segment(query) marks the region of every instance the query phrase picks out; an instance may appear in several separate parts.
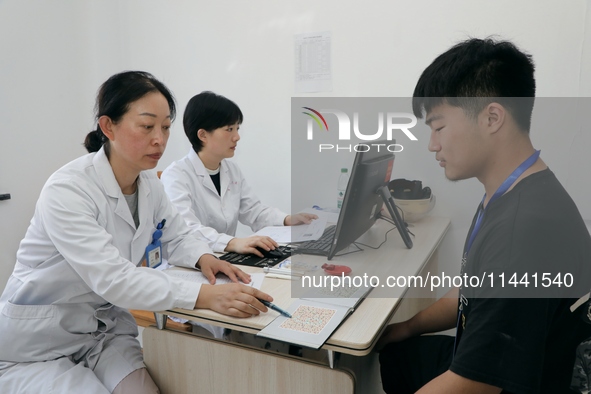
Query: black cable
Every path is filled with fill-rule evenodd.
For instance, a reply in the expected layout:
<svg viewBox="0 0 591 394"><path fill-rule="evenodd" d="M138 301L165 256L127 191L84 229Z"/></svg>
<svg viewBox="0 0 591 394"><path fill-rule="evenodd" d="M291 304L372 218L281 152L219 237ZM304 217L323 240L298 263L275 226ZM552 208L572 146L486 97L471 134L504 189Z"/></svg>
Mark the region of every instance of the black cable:
<svg viewBox="0 0 591 394"><path fill-rule="evenodd" d="M380 219L381 219L395 226L393 227L396 228L396 226L393 220L384 216L380 214L381 215L377 218Z"/></svg>
<svg viewBox="0 0 591 394"><path fill-rule="evenodd" d="M370 248L376 250L380 248L387 240L388 233L389 233L397 228L395 226L389 230L385 233L385 238L383 242L381 243L376 247L359 242L355 242L352 244L354 244L358 247L359 247L357 244Z"/></svg>
<svg viewBox="0 0 591 394"><path fill-rule="evenodd" d="M395 222L391 219L384 216L380 214L381 215L377 218L380 219L381 219L395 226L393 227L396 228L397 228ZM415 234L411 232L408 226L404 221L403 219L403 223L405 223L406 227L408 233L414 237L415 237Z"/></svg>

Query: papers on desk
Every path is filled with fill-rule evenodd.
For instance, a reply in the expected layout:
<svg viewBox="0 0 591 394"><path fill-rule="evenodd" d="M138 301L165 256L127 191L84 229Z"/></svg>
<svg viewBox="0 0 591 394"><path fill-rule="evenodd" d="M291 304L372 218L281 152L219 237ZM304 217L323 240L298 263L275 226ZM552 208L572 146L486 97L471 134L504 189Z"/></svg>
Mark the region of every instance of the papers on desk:
<svg viewBox="0 0 591 394"><path fill-rule="evenodd" d="M316 349L320 348L343 321L354 309L371 289L364 287L348 287L344 286L333 290L320 288L314 289L309 293L309 297L304 297L294 301L287 311L292 314L292 318L278 317L256 335L263 337L271 338Z"/></svg>
<svg viewBox="0 0 591 394"><path fill-rule="evenodd" d="M331 292L330 289L326 288L311 289L302 299L323 303L339 305L351 308L355 308L362 299L371 291L372 287L350 287L342 286L344 287L336 288Z"/></svg>
<svg viewBox="0 0 591 394"><path fill-rule="evenodd" d="M171 276L186 280L203 284L210 284L209 281L203 273L199 271L175 267L173 268L169 268L161 271ZM252 273L251 276L251 282L245 285L253 287L257 289L261 289L264 278L264 273ZM216 277L216 281L215 285L225 284L230 283L234 283L224 274L218 274Z"/></svg>
<svg viewBox="0 0 591 394"><path fill-rule="evenodd" d="M291 304L287 311L292 314L292 318L288 318L280 315L256 335L291 343L316 349L320 348L345 318L353 309L348 307L327 303L323 303L302 299L298 299Z"/></svg>
<svg viewBox="0 0 591 394"><path fill-rule="evenodd" d="M274 267L264 267L263 270L266 275L266 277L270 277L282 279L298 279L305 274L310 273L318 269L318 266L311 264L303 262L294 262L289 258L283 261Z"/></svg>
<svg viewBox="0 0 591 394"><path fill-rule="evenodd" d="M340 209L332 208L325 208L313 207L311 208L307 208L301 211L303 213L309 213L317 215L320 218L325 218L328 223L332 223L334 224L338 223L339 213L340 215Z"/></svg>
<svg viewBox="0 0 591 394"><path fill-rule="evenodd" d="M327 223L327 219L319 217L318 219L314 220L308 225L286 226L270 226L262 229L255 233L254 235L267 236L279 243L287 243L300 242L319 239L323 233Z"/></svg>

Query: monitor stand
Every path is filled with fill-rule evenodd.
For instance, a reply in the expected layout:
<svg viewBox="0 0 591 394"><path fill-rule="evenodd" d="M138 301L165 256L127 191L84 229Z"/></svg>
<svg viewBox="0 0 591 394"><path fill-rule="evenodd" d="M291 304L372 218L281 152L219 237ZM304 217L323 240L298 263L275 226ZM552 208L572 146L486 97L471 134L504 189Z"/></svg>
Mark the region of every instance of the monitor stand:
<svg viewBox="0 0 591 394"><path fill-rule="evenodd" d="M396 207L395 202L387 186L387 185L379 188L376 192L378 194L382 197L383 201L389 212L407 248L411 249L413 247L413 243L407 228L400 215Z"/></svg>

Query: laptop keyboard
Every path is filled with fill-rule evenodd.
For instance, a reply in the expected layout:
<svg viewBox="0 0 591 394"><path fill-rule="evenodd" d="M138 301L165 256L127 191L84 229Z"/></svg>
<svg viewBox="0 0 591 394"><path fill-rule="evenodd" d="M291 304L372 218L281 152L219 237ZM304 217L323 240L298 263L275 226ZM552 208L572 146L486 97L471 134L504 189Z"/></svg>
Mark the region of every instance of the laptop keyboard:
<svg viewBox="0 0 591 394"><path fill-rule="evenodd" d="M302 242L297 244L294 248L293 253L296 254L306 254L315 255L328 256L330 249L334 239L334 235L336 230L336 225L333 225L326 228L322 236L318 240Z"/></svg>

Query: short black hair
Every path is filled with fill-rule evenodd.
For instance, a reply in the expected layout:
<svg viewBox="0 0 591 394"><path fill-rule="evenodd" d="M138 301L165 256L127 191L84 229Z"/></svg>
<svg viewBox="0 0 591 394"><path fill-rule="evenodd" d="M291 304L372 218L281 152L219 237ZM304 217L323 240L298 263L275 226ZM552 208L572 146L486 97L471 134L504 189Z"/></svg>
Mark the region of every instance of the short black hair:
<svg viewBox="0 0 591 394"><path fill-rule="evenodd" d="M535 81L534 74L535 68L531 55L522 52L510 41L498 41L490 37L485 39L472 38L457 44L434 60L423 72L414 90L412 104L414 114L419 118L423 118L423 111L428 112L437 105L444 103L464 109L467 115L475 117L491 102L498 102L510 111L518 126L525 132L529 132L535 97Z"/></svg>
<svg viewBox="0 0 591 394"><path fill-rule="evenodd" d="M125 71L112 76L102 84L97 95L95 107L95 116L97 121L102 116L107 116L116 124L128 111L132 103L140 99L149 93L158 92L164 96L168 103L170 111L171 121L176 117L176 107L174 98L170 90L150 73L141 71ZM104 144L108 149L108 140L104 135L98 123L96 129L90 132L86 137L84 144L88 152L97 152Z"/></svg>
<svg viewBox="0 0 591 394"><path fill-rule="evenodd" d="M210 91L205 91L196 95L190 99L185 109L183 119L183 124L185 133L196 153L202 149L203 145L197 134L200 129L204 129L208 132L212 132L216 129L230 125L243 123L243 115L240 109L234 102L223 96L214 93Z"/></svg>

